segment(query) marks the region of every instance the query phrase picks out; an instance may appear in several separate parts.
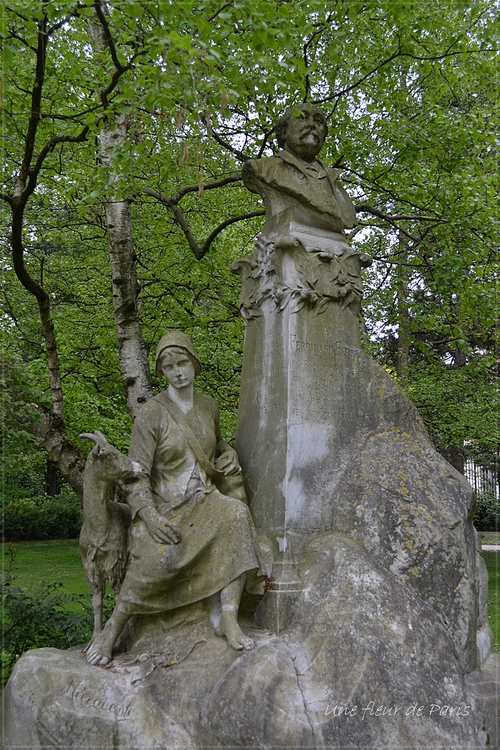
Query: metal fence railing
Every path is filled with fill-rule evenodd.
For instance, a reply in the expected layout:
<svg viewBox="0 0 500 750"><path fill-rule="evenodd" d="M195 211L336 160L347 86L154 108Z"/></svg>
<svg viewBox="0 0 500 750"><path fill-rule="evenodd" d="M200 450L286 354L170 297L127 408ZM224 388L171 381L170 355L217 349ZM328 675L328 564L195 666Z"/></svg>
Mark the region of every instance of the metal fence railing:
<svg viewBox="0 0 500 750"><path fill-rule="evenodd" d="M465 476L473 488L476 493L481 494L488 492L493 493L497 499L500 499L500 473L494 469L489 468L475 464L472 459L466 459L465 463L464 472Z"/></svg>

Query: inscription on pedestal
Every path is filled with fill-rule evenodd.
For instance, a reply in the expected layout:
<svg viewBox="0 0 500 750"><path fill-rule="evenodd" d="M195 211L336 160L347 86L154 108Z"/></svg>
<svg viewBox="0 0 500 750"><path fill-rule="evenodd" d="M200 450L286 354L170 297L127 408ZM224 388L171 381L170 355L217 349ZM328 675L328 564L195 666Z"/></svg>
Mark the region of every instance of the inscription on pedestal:
<svg viewBox="0 0 500 750"><path fill-rule="evenodd" d="M116 702L108 701L103 695L99 695L93 690L88 687L84 682L74 679L68 684L64 694L74 708L80 709L85 708L87 709L92 708L99 712L111 713L115 716L117 720L132 719L134 712L134 707L131 701L122 700Z"/></svg>

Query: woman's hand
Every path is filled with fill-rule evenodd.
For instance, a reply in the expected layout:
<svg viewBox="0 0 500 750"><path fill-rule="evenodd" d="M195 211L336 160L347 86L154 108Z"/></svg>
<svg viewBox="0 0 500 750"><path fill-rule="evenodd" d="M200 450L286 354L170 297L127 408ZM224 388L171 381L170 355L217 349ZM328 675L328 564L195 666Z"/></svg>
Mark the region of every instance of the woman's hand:
<svg viewBox="0 0 500 750"><path fill-rule="evenodd" d="M229 447L215 460L215 468L226 476L237 475L241 470L241 469L236 451L233 448Z"/></svg>
<svg viewBox="0 0 500 750"><path fill-rule="evenodd" d="M180 542L181 538L181 534L177 525L171 523L153 507L147 507L141 509L138 514L145 523L149 533L156 543L163 544L176 544Z"/></svg>

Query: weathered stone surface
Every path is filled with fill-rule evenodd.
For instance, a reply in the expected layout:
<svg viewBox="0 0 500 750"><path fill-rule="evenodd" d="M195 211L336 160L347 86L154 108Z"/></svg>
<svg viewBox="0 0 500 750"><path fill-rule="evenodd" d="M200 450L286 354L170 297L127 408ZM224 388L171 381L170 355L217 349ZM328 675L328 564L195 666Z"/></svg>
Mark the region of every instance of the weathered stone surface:
<svg viewBox="0 0 500 750"><path fill-rule="evenodd" d="M288 640L291 647L297 646L296 666L302 681L303 690L309 701L309 713L317 723L316 735L318 746L356 748L447 747L474 748L486 745L486 735L478 730L464 683L459 656L448 633L438 622L433 607L414 593L399 577L378 564L361 543L336 534L326 534L313 539L304 547L299 566L300 576L307 584L297 609ZM349 709L350 715L335 716L335 707ZM329 707L325 715L320 691L326 695Z"/></svg>
<svg viewBox="0 0 500 750"><path fill-rule="evenodd" d="M500 748L500 653L491 653L481 668L466 676L465 681L468 693L472 706L472 711L476 719L476 725L485 731L489 739L489 748Z"/></svg>
<svg viewBox="0 0 500 750"><path fill-rule="evenodd" d="M496 675L474 672L465 683L459 659L447 629L440 624L432 606L406 586L399 576L376 563L361 543L337 534L322 534L306 543L300 561L300 576L309 583L301 594L291 627L279 637L248 626L257 644L253 650L237 653L223 639L215 637L209 621L196 620L195 635L190 624L166 631L160 627L140 639L145 656L136 651L116 657L110 670L88 665L79 650L42 649L25 655L17 665L3 697L9 709L4 728L4 750L63 748L70 750L158 748L204 750L227 747L299 750L355 750L444 749L476 750L488 746L488 732L494 732L496 716L492 696ZM163 647L164 656L177 652L181 661L162 668L159 652ZM196 635L196 646L187 651L184 647Z"/></svg>
<svg viewBox="0 0 500 750"><path fill-rule="evenodd" d="M247 330L249 344L245 352L246 376L243 380L237 446L245 474L250 505L257 528L268 535L275 557L274 575L280 583L284 562L292 569L308 536L330 530L361 540L377 561L400 577L432 604L453 640L465 672L476 667L476 629L485 622L483 657L487 654L490 639L482 601L482 618L479 622L478 592L481 574L473 528L469 518L474 499L469 484L435 450L415 409L387 373L364 353L335 341L336 328L303 318L310 329L301 333L302 311L291 316L284 312L274 338L267 335L276 316L270 316L271 323L252 321ZM260 615L258 622L272 627L277 617ZM277 430L282 439L274 439Z"/></svg>
<svg viewBox="0 0 500 750"><path fill-rule="evenodd" d="M331 510L331 528L361 541L377 561L404 580L410 589L414 589L428 602L450 634L464 671L470 671L476 667L477 592L475 570L476 555L472 525L468 517L473 498L467 482L438 454L424 435L406 432L403 428L386 427L369 434L357 453L345 466Z"/></svg>
<svg viewBox="0 0 500 750"><path fill-rule="evenodd" d="M494 648L494 636L488 618L488 571L484 560L480 552L481 548L477 533L474 528L474 533L477 551L476 558L476 568L478 599L478 610L477 633L476 637L477 645L477 666L480 667L487 661ZM499 664L498 674L500 679L500 662Z"/></svg>

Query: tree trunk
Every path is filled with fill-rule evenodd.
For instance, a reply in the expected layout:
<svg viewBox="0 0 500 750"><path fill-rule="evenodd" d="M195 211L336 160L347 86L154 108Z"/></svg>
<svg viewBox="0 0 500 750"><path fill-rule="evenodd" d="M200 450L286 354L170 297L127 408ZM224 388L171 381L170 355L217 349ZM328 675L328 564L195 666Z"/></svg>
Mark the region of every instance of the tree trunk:
<svg viewBox="0 0 500 750"><path fill-rule="evenodd" d="M406 377L408 372L408 360L409 348L408 325L409 321L408 306L408 292L407 271L403 263L406 244L400 235L399 246L400 250L399 261L397 268L397 305L398 327L398 335L396 361L396 370L398 379L403 381Z"/></svg>
<svg viewBox="0 0 500 750"><path fill-rule="evenodd" d="M54 414L61 418L63 417L63 395L56 336L53 321L51 315L49 297L41 298L37 296L37 299L45 344L48 370L52 401L52 407Z"/></svg>
<svg viewBox="0 0 500 750"><path fill-rule="evenodd" d="M113 171L111 158L113 149L124 143L126 136L126 126L123 119L112 129L105 125L100 133L101 156L102 162L109 172L109 184L112 195L106 202L106 210L109 256L111 265L113 310L119 349L120 370L126 394L128 411L134 419L140 406L153 395L147 349L140 326L137 301L138 290L135 257L132 236L132 226L130 202L126 200L114 200L115 186L119 176Z"/></svg>
<svg viewBox="0 0 500 750"><path fill-rule="evenodd" d="M83 494L83 475L85 459L81 452L68 438L63 420L57 415L47 410L39 410L40 419L31 421L30 432L42 440L50 459L56 463L61 475L70 485L81 501Z"/></svg>
<svg viewBox="0 0 500 750"><path fill-rule="evenodd" d="M449 444L444 450L440 451L441 453L452 466L463 475L465 471L465 454L464 449L453 444Z"/></svg>
<svg viewBox="0 0 500 750"><path fill-rule="evenodd" d="M117 198L117 185L120 175L116 173L113 163L113 151L125 143L127 136L127 123L125 115L119 115L113 123L108 118L103 122L100 134L100 152L102 164L107 173L109 189L109 195L106 201L106 211L109 255L110 259L112 280L112 298L115 324L118 342L120 370L126 395L127 409L134 420L141 405L153 395L147 348L143 338L139 320L137 299L138 291L135 256L132 237L132 226L130 201ZM96 20L91 20L88 26L91 43L96 53L102 53L112 42L105 34L104 6L96 4ZM103 105L107 105L107 89L102 89L101 94ZM111 54L111 59L115 68L119 63L115 55Z"/></svg>
<svg viewBox="0 0 500 750"><path fill-rule="evenodd" d="M45 469L45 494L51 497L59 495L61 488L61 475L57 465L52 459L47 459Z"/></svg>

